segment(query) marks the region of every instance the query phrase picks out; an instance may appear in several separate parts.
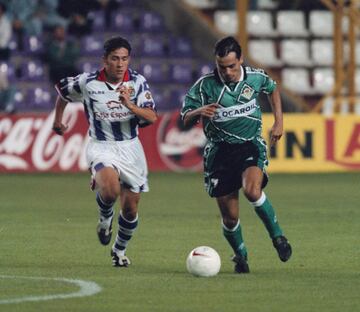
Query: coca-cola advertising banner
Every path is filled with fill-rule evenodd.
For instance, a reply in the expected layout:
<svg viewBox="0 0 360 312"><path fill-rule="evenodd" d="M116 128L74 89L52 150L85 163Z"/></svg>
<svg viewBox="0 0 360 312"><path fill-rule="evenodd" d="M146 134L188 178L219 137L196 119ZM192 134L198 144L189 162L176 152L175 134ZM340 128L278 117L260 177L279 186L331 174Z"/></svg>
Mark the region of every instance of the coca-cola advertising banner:
<svg viewBox="0 0 360 312"><path fill-rule="evenodd" d="M78 104L68 104L64 114L64 124L68 124L68 129L64 136L56 135L51 129L54 116L54 112L48 113L27 113L12 115L0 115L0 172L75 172L87 170L85 151L88 138L88 125L84 115L83 106ZM206 140L199 125L190 129L182 129L179 113L161 114L156 124L140 129L140 136L147 158L150 171L162 171L171 170L175 171L192 170L200 170L202 166L202 150Z"/></svg>
<svg viewBox="0 0 360 312"><path fill-rule="evenodd" d="M88 137L88 126L84 113L82 105L76 104L68 104L64 117L64 121L69 127L64 136L57 135L51 131L54 113L26 113L14 115L0 115L0 172L72 172L87 171L85 153ZM316 114L284 114L284 133L282 139L268 153L270 161L269 172L319 172L360 170L360 116L351 115L347 116L336 116L329 118ZM144 147L150 171L202 171L202 154L206 140L200 124L188 129L183 126L178 112L160 114L157 122L153 125L140 129L140 139ZM272 114L263 114L263 137L269 141L273 118Z"/></svg>

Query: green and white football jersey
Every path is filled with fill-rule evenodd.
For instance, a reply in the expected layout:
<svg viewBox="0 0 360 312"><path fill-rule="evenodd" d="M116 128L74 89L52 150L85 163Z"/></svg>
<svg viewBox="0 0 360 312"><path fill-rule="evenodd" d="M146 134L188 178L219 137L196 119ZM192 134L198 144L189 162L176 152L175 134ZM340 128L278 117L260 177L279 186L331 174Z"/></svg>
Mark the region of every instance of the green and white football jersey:
<svg viewBox="0 0 360 312"><path fill-rule="evenodd" d="M216 110L215 116L212 119L204 118L203 125L205 136L212 142L242 143L246 141L250 141L257 137L261 136L262 125L261 114L261 109L257 99L258 95L262 92L268 94L272 93L276 87L276 83L264 70L247 67L242 67L243 71L243 79L236 83L225 83L215 68L213 73L202 76L191 88L187 94L184 101L181 113L183 118L187 112L208 104L217 103L222 106Z"/></svg>

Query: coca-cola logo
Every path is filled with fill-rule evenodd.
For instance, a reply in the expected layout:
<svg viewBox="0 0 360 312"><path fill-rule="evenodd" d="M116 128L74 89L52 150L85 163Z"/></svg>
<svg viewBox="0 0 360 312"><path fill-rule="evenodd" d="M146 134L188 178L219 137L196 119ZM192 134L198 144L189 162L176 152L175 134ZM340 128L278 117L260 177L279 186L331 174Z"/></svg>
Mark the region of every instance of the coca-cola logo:
<svg viewBox="0 0 360 312"><path fill-rule="evenodd" d="M52 129L52 125L54 117L54 111L48 115L29 114L16 118L17 117L3 115L0 119L0 170L27 171L40 171L57 170L62 171L75 170L86 170L87 166L85 156L85 147L87 142L86 127L79 125L84 122L82 105L76 104L68 104L64 114L63 122L69 126L65 136L59 136L53 133Z"/></svg>
<svg viewBox="0 0 360 312"><path fill-rule="evenodd" d="M202 168L203 160L203 150L206 143L206 138L203 133L202 126L198 124L188 129L184 127L181 119L180 114L168 113L164 115L158 128L157 137L157 143L161 159L169 168L175 171L182 171L186 170L197 171Z"/></svg>

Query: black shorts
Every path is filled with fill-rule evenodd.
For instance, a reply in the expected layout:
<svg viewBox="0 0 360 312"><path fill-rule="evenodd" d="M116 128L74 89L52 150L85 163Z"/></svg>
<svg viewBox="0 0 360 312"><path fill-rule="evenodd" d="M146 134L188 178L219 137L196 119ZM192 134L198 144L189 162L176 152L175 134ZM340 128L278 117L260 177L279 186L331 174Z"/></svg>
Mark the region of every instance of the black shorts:
<svg viewBox="0 0 360 312"><path fill-rule="evenodd" d="M205 147L204 156L204 172L205 186L208 193L211 197L218 197L226 195L238 190L242 187L242 174L248 167L255 166L260 168L264 173L264 177L262 187L264 188L268 182L268 178L265 169L268 164L266 142L260 138L253 141L240 144L230 144L225 142L217 143L219 144L210 143Z"/></svg>

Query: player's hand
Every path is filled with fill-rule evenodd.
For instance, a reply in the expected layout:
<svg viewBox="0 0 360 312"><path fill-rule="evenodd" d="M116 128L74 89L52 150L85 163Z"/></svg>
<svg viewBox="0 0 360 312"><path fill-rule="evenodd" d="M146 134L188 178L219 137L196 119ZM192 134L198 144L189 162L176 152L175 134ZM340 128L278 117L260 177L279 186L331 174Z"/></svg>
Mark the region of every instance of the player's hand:
<svg viewBox="0 0 360 312"><path fill-rule="evenodd" d="M63 135L68 128L68 125L54 123L52 129L55 133L59 135Z"/></svg>
<svg viewBox="0 0 360 312"><path fill-rule="evenodd" d="M274 124L270 132L270 145L273 146L275 145L277 141L279 141L282 136L283 132L283 127L281 123L274 123Z"/></svg>
<svg viewBox="0 0 360 312"><path fill-rule="evenodd" d="M211 103L213 104L206 105L199 108L199 115L203 117L210 118L214 117L217 108L221 107L220 105L216 103Z"/></svg>
<svg viewBox="0 0 360 312"><path fill-rule="evenodd" d="M118 98L124 106L128 107L131 102L130 99L130 91L126 86L122 85L120 85L116 90L119 94L119 98Z"/></svg>

